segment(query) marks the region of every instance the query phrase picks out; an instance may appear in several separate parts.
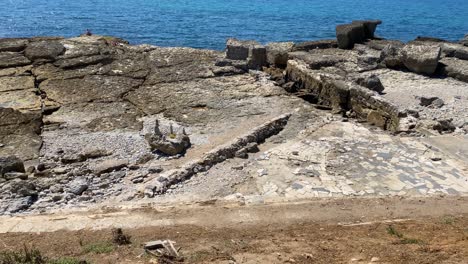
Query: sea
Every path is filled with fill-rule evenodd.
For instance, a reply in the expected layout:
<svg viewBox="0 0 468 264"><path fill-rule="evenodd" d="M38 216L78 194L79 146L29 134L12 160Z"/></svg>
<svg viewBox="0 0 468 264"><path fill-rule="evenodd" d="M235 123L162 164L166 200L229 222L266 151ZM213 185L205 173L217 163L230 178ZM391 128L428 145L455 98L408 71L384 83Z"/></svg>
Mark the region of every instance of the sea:
<svg viewBox="0 0 468 264"><path fill-rule="evenodd" d="M303 41L335 38L335 25L349 22L353 20L378 19L383 21L376 33L379 37L408 41L420 36L429 36L451 40L460 40L468 31L468 0L0 0L0 37L62 36L71 37L80 35L88 29L94 34L118 36L136 44L146 43L161 46L183 46L223 50L227 38L252 39L264 43L276 41Z"/></svg>

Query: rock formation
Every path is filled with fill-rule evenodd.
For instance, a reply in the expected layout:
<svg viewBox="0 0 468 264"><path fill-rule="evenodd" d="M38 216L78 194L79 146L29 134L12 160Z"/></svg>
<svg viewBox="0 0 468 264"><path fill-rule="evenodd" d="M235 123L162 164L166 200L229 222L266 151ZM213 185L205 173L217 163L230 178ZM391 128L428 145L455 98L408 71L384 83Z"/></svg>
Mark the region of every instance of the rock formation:
<svg viewBox="0 0 468 264"><path fill-rule="evenodd" d="M338 43L338 47L342 49L348 49L353 48L356 43L361 43L367 39L374 39L374 34L377 26L383 22L379 20L370 20L368 21L354 21L349 24L338 25L336 28L336 35Z"/></svg>
<svg viewBox="0 0 468 264"><path fill-rule="evenodd" d="M355 120L368 123L397 134L412 135L454 133L464 135L468 132L467 110L468 72L467 47L462 44L421 37L407 44L394 40L374 39L374 30L381 21L356 21L337 28L337 40L270 43L264 46L254 41L228 40L225 52L184 48L164 48L147 45L133 46L120 39L93 35L67 39L55 37L0 39L0 198L0 214L18 213L27 210L37 212L110 200L126 201L158 195L182 185L185 180L219 170L221 175L243 175L250 180L249 170L266 179L276 171L286 170L287 166L242 170L254 163L269 160L265 149L278 145L294 148L293 158L283 158L293 167L310 157L299 158L302 148L321 141L316 138L306 139L316 129L332 122L353 126L353 132L365 130ZM317 168L295 168L300 175L317 174ZM332 135L334 139L349 136L347 130ZM318 143L311 148L319 149L328 144ZM331 110L330 114L314 108ZM243 164L233 164L242 159ZM238 182L229 182L234 187Z"/></svg>
<svg viewBox="0 0 468 264"><path fill-rule="evenodd" d="M169 132L166 134L161 133L159 126L159 121L156 119L153 133L146 134L146 139L150 146L152 151L158 151L164 154L172 156L185 153L185 152L191 145L190 139L183 128L176 133L173 129L172 123L170 126Z"/></svg>

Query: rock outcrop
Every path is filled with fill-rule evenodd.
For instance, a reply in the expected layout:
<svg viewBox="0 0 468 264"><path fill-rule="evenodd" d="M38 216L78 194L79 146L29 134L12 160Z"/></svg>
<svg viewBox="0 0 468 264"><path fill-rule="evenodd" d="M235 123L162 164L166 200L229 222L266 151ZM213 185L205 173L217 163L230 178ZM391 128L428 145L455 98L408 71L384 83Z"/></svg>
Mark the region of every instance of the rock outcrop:
<svg viewBox="0 0 468 264"><path fill-rule="evenodd" d="M37 212L45 210L99 202L110 198L125 201L160 194L195 175L203 176L206 172L232 166L238 174L253 171L254 175L266 178L272 174L273 170L243 170L252 161L269 160L266 153L252 154L272 145L288 144L310 132L309 126L314 127L332 121L359 126L349 118L355 118L393 132L409 134L430 130L430 133L468 133L465 89L468 81L466 47L461 44L420 38L406 45L397 41L374 39L374 30L380 21L356 21L346 27L340 39L298 43L286 42L263 45L253 41L228 40L226 52L185 48L165 48L146 45L132 46L117 38L94 36L83 36L69 39L57 38L0 39L0 191L0 213L17 213L26 210ZM294 149L294 158L303 150ZM420 105L422 97L431 100ZM330 114L315 108L331 110ZM289 164L297 161L287 158Z"/></svg>
<svg viewBox="0 0 468 264"><path fill-rule="evenodd" d="M403 64L409 69L414 72L429 75L434 74L437 68L441 53L441 48L437 46L409 44L402 48L401 52L402 60Z"/></svg>
<svg viewBox="0 0 468 264"><path fill-rule="evenodd" d="M177 132L174 131L172 124L170 126L168 133L163 134L160 129L158 120L155 121L155 127L153 133L146 134L146 139L150 146L152 151L158 151L164 154L171 156L182 154L191 146L190 138L186 133L184 128Z"/></svg>
<svg viewBox="0 0 468 264"><path fill-rule="evenodd" d="M364 42L366 39L370 39L374 38L374 34L377 26L383 22L379 20L369 20L367 21L354 21L349 24L338 25L336 28L336 35L338 43L338 47L342 49L349 49L353 48L355 44Z"/></svg>

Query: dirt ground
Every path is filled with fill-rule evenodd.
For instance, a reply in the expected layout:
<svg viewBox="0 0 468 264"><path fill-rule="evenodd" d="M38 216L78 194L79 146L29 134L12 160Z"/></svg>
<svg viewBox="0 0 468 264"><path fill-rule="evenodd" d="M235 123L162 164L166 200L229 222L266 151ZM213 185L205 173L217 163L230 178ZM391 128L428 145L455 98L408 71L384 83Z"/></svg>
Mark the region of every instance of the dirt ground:
<svg viewBox="0 0 468 264"><path fill-rule="evenodd" d="M92 263L179 263L159 260L144 253L142 245L149 240L169 239L176 242L185 263L468 263L468 216L466 198L448 198L401 200L396 199L325 201L308 204L244 207L230 207L215 205L205 205L197 209L186 210L177 208L170 212L156 213L146 209L134 212L140 214L144 213L155 218L162 218L166 213L176 218L190 217L201 221L192 220L192 224L178 224L130 228L124 228L124 233L131 236L131 244L124 246L111 245L112 228L108 227L98 230L57 231L40 233L0 233L0 251L20 249L25 245L39 249L45 255L52 258L66 256ZM239 215L247 215L250 209L263 215L252 221L225 221L215 215L231 215L232 211L237 211ZM89 246L101 244L107 247L104 253L86 250ZM304 210L301 218L282 218L281 215ZM326 211L327 218L318 216L320 208ZM204 222L208 214L213 218Z"/></svg>

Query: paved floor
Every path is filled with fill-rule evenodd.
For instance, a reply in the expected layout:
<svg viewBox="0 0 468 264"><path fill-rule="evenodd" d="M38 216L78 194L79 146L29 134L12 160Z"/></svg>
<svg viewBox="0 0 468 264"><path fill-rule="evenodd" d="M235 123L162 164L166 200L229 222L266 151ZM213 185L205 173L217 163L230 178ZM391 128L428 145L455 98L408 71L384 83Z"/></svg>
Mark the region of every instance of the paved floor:
<svg viewBox="0 0 468 264"><path fill-rule="evenodd" d="M191 201L223 198L230 200L239 200L249 203L261 203L269 201L291 201L316 197L348 197L359 196L368 197L399 196L408 197L448 195L463 196L468 194L468 165L465 149L468 141L465 137L445 136L426 138L393 136L379 129L352 122L331 121L320 127L311 127L300 131L296 139L282 141L274 138L270 141L260 145L261 153L251 154L248 160L235 159L219 164L206 173L200 174L170 190L168 194L156 198L154 202Z"/></svg>

